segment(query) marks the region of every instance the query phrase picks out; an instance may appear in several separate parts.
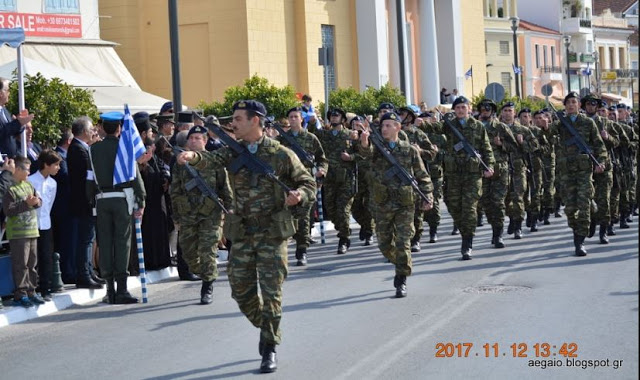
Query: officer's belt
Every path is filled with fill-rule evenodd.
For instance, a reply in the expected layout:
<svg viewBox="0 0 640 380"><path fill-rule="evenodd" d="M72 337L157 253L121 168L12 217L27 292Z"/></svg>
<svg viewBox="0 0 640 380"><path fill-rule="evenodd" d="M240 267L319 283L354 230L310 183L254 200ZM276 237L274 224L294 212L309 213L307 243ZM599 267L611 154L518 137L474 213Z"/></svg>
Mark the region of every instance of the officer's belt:
<svg viewBox="0 0 640 380"><path fill-rule="evenodd" d="M96 194L96 198L97 200L101 199L116 198L125 198L126 196L124 192L120 191L114 191L112 192L100 193Z"/></svg>

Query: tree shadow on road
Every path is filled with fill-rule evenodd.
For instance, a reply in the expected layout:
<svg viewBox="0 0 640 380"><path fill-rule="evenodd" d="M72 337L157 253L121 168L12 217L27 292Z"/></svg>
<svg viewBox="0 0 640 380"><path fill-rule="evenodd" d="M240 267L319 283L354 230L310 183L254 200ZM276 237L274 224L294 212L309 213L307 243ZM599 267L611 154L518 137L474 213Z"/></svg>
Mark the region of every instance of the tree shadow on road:
<svg viewBox="0 0 640 380"><path fill-rule="evenodd" d="M215 379L228 378L251 374L258 374L258 370L248 370L231 372L218 374L210 373L227 367L242 365L257 362L257 359L248 359L229 363L222 364L211 367L196 369L153 377L146 378L143 380L165 380L178 379L190 376L206 373L209 373L201 377L190 377L189 380L206 379Z"/></svg>

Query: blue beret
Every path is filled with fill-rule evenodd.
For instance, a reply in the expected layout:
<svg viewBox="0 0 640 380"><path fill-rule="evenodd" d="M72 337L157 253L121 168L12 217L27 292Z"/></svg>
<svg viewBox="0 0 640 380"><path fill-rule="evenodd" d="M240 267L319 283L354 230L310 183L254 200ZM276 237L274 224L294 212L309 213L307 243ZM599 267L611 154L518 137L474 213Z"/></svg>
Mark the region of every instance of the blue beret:
<svg viewBox="0 0 640 380"><path fill-rule="evenodd" d="M365 119L361 116L357 115L350 120L350 124L351 126L356 122L364 122Z"/></svg>
<svg viewBox="0 0 640 380"><path fill-rule="evenodd" d="M197 125L189 129L188 133L187 138L193 134L197 133L206 134L208 129L202 126Z"/></svg>
<svg viewBox="0 0 640 380"><path fill-rule="evenodd" d="M462 96L458 96L454 101L452 105L452 108L454 108L459 104L469 104L469 100L466 97Z"/></svg>
<svg viewBox="0 0 640 380"><path fill-rule="evenodd" d="M124 118L124 113L117 111L113 111L111 112L107 112L100 115L100 119L104 121L119 122L121 122Z"/></svg>
<svg viewBox="0 0 640 380"><path fill-rule="evenodd" d="M397 122L401 122L400 119L400 117L394 112L387 112L389 113L385 113L380 119L380 123L384 122L386 120L392 120Z"/></svg>
<svg viewBox="0 0 640 380"><path fill-rule="evenodd" d="M502 111L505 108L512 107L510 108L515 108L515 103L510 101L505 103L504 103L501 108Z"/></svg>
<svg viewBox="0 0 640 380"><path fill-rule="evenodd" d="M617 109L625 109L627 108L625 104L624 103L620 103L616 105Z"/></svg>
<svg viewBox="0 0 640 380"><path fill-rule="evenodd" d="M168 101L163 104L160 110L160 113L165 113L163 112L172 111L173 113L173 105L172 101Z"/></svg>
<svg viewBox="0 0 640 380"><path fill-rule="evenodd" d="M252 111L263 117L267 115L267 111L265 106L261 102L254 100L241 100L236 102L233 106L233 111L239 110L243 110Z"/></svg>
<svg viewBox="0 0 640 380"><path fill-rule="evenodd" d="M150 117L149 113L144 111L140 111L132 115L132 117L134 120L141 119L149 119Z"/></svg>
<svg viewBox="0 0 640 380"><path fill-rule="evenodd" d="M572 91L567 94L564 99L563 104L566 104L566 101L571 98L581 99L578 93L574 91Z"/></svg>
<svg viewBox="0 0 640 380"><path fill-rule="evenodd" d="M393 104L388 102L384 102L380 104L377 110L377 112L381 112L379 111L387 109L391 110L395 110L395 108Z"/></svg>

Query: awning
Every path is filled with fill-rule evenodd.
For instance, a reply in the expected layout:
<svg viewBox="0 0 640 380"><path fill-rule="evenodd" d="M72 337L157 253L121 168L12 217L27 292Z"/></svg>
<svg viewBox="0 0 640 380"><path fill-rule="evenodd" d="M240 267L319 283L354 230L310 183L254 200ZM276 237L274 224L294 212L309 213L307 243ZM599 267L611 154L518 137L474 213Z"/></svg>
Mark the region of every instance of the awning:
<svg viewBox="0 0 640 380"><path fill-rule="evenodd" d="M601 98L618 103L623 103L627 105L631 105L632 103L631 99L630 98L622 97L622 96L610 93L602 93L600 94Z"/></svg>

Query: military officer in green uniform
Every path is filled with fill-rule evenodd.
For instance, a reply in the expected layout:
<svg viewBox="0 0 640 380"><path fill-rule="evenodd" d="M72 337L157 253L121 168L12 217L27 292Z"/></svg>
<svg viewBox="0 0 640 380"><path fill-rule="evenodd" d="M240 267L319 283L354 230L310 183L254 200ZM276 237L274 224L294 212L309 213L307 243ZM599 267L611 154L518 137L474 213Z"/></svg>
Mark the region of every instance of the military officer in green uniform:
<svg viewBox="0 0 640 380"><path fill-rule="evenodd" d="M217 279L218 273L216 260L218 244L221 239L223 214L222 210L216 201L204 194L195 184L194 176L184 166L174 165L172 173L171 200L174 207L174 219L180 227L179 243L190 272L196 274L202 279L201 296L201 304L208 304L212 303L213 282ZM231 190L224 167L208 167L205 173L193 169L218 196L221 203L228 209L231 205ZM207 128L197 125L189 129L187 145L190 151L200 152L205 151L207 140Z"/></svg>
<svg viewBox="0 0 640 380"><path fill-rule="evenodd" d="M587 252L584 246L584 241L589 231L591 212L591 202L593 198L593 173L600 174L604 172L604 163L606 159L606 149L596 125L592 119L579 113L579 95L575 92L570 92L564 99L565 110L566 114L565 119L575 130L590 148L599 164L595 165L587 154L583 153L573 141L574 137L560 120L552 125L552 133L558 135L559 139L556 152L557 156L556 164L562 193L561 197L565 204L565 213L567 217L569 227L574 231L575 256L586 256Z"/></svg>
<svg viewBox="0 0 640 380"><path fill-rule="evenodd" d="M352 211L353 217L360 226L359 239L364 242L365 247L371 245L373 241L374 221L374 217L372 213L370 201L370 160L366 160L357 154L358 176L358 189L353 201ZM359 134L364 130L370 131L369 125L363 117L357 115L350 120L350 126L352 130Z"/></svg>
<svg viewBox="0 0 640 380"><path fill-rule="evenodd" d="M463 144L447 124L447 120L434 124L435 131L445 134L447 142L446 154L444 160L446 186L445 190L448 209L452 216L454 223L459 229L462 239L461 252L463 260L470 260L477 221L477 205L482 192L482 177L489 178L493 176L494 158L488 135L482 123L470 116L470 108L469 101L465 96L460 96L454 101L453 106L455 120L449 120L461 133L472 147L476 149L483 161L489 167L489 171L481 168L478 157L471 156L459 145Z"/></svg>
<svg viewBox="0 0 640 380"><path fill-rule="evenodd" d="M261 329L259 351L262 356L260 372L274 372L277 368L275 346L281 342L280 322L282 315L282 285L288 273L287 264L287 239L295 234L296 222L290 208L298 205L306 207L315 201L316 187L315 180L293 152L276 141L265 136L263 130L267 111L263 104L254 100L245 100L234 103L232 127L238 142L247 148L244 154L249 154L273 168L276 176L293 190L287 193L273 180L266 176L253 171L246 164L238 168L233 164L244 158L228 146L211 152L183 152L178 157L178 164L189 164L200 170L225 166L228 170L233 199L231 209L224 222L224 235L234 242L228 264L228 275L232 293L241 310L253 325ZM239 170L233 172L232 167Z"/></svg>
<svg viewBox="0 0 640 380"><path fill-rule="evenodd" d="M429 243L436 243L438 239L437 230L441 220L440 203L443 193L443 185L444 179L443 170L443 163L446 146L446 136L441 133L436 133L432 126L433 116L431 113L424 113L420 115L420 121L417 126L426 133L432 144L438 148L436 155L431 159L427 159L424 163L430 176L433 186L433 200L431 209L423 213L423 220L429 224Z"/></svg>
<svg viewBox="0 0 640 380"><path fill-rule="evenodd" d="M531 117L531 109L525 108L520 111L522 121L524 114L528 115L524 119L527 122L526 127L533 136L534 140L537 144L537 148L533 152L527 153L526 158L528 163L529 171L527 186L528 190L525 197L525 202L527 213L527 220L526 225L530 228L530 232L538 232L538 222L541 218L542 187L544 180L544 166L542 158L542 146L548 146L549 144L541 128L539 128Z"/></svg>
<svg viewBox="0 0 640 380"><path fill-rule="evenodd" d="M540 144L539 154L544 174L542 175L540 207L542 214L542 220L544 225L550 225L549 217L554 208L555 186L555 141L556 137L550 134L550 119L548 113L542 110L535 111L533 118L535 126L540 130L539 141L543 141L546 143Z"/></svg>
<svg viewBox="0 0 640 380"><path fill-rule="evenodd" d="M385 173L392 168L392 164L385 158L378 149L373 147L369 140L369 131L362 131L360 138L359 150L364 157L371 159L372 191L372 198L375 209L377 222L376 229L378 245L383 254L395 267L394 287L396 288L396 297L401 298L407 296L406 280L407 276L411 275L412 267L410 242L414 235L414 214L417 197L421 202L420 211L425 211L430 208L431 202L424 202L421 197L416 196L412 187L402 183L396 178L390 180L385 178ZM398 135L401 129L400 117L394 111L383 115L380 120L383 143L390 153L405 170L417 180L419 189L430 198L433 188L417 147L405 141L399 140Z"/></svg>
<svg viewBox="0 0 640 380"><path fill-rule="evenodd" d="M118 112L112 112L102 115L101 120L106 137L90 147L93 170L93 175L87 177L87 194L89 199L95 199L97 216L96 227L97 239L100 251L99 260L100 273L107 283L107 294L104 301L113 304L124 304L137 303L138 299L132 296L127 290L128 266L131 246L132 214L136 218L141 219L143 214L146 194L142 178L138 169L138 165L135 165L135 178L131 181L119 184L114 186L114 170L124 114Z"/></svg>
<svg viewBox="0 0 640 380"><path fill-rule="evenodd" d="M497 110L497 105L492 99L483 99L477 106L480 113L479 120L483 125L488 135L495 161L494 172L493 176L482 179L482 195L480 199L480 203L486 214L487 220L492 227L492 238L491 243L496 248L504 248L503 233L504 229L505 209L505 200L509 187L509 172L508 155L514 148L517 143L510 129L504 124L499 121L496 116Z"/></svg>
<svg viewBox="0 0 640 380"><path fill-rule="evenodd" d="M317 137L302 128L302 124L303 120L302 115L303 111L301 107L296 107L287 111L287 117L290 127L285 133L299 145L306 152L315 158L313 162L301 161L307 169L315 178L318 183L322 182L328 170L328 161L325 156L324 151ZM311 242L310 229L310 223L312 211L314 204L310 203L305 207L297 207L295 215L297 218L297 229L294 238L296 242L296 249L295 256L297 261L296 266L307 266L307 250ZM280 135L277 139L283 146L290 147L287 139Z"/></svg>

